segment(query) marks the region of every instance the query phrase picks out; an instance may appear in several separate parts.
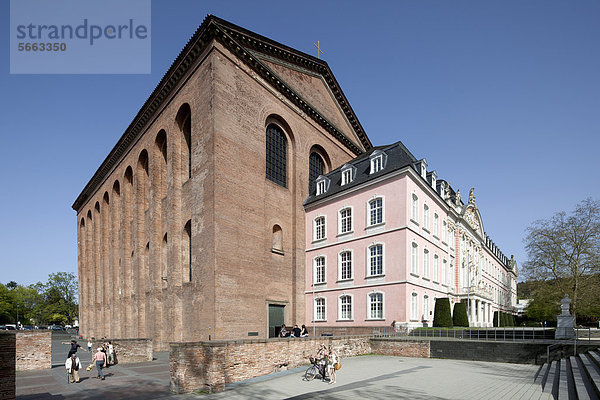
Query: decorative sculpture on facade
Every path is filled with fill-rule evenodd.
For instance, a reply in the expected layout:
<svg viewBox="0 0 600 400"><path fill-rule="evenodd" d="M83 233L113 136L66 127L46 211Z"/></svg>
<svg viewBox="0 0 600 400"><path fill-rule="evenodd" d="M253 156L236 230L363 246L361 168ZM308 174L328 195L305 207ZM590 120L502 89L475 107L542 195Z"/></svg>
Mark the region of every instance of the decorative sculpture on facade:
<svg viewBox="0 0 600 400"><path fill-rule="evenodd" d="M474 204L475 202L474 188L472 188L470 189L469 198L469 202L470 204Z"/></svg>

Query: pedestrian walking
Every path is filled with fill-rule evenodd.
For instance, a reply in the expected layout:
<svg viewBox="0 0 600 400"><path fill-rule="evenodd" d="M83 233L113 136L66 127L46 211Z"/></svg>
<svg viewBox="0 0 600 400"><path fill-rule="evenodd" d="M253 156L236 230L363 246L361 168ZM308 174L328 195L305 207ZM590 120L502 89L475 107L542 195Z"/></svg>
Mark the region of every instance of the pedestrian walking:
<svg viewBox="0 0 600 400"><path fill-rule="evenodd" d="M105 379L103 375L102 370L106 365L106 354L101 350L104 350L100 347L99 347L94 355L94 359L98 373L97 378L103 380Z"/></svg>
<svg viewBox="0 0 600 400"><path fill-rule="evenodd" d="M67 369L68 381L70 383L79 383L80 378L78 372L81 367L80 361L76 354L72 354L70 357L68 357L65 363L66 371Z"/></svg>

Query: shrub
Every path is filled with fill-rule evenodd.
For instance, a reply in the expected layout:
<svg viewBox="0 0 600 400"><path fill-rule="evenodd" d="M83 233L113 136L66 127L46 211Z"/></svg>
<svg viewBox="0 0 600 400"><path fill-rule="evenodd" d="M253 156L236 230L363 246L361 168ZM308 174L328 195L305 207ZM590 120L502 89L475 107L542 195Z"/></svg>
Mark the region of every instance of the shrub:
<svg viewBox="0 0 600 400"><path fill-rule="evenodd" d="M433 327L452 327L453 324L450 307L450 302L449 298L438 298L435 302L434 314Z"/></svg>
<svg viewBox="0 0 600 400"><path fill-rule="evenodd" d="M467 313L466 303L454 303L453 321L453 325L457 327L469 327L469 322L468 318Z"/></svg>

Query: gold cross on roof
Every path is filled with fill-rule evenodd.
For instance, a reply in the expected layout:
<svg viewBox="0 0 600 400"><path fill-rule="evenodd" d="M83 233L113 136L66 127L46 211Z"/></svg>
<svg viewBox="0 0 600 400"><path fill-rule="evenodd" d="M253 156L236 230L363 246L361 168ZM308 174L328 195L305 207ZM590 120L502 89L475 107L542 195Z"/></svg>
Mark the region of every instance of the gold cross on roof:
<svg viewBox="0 0 600 400"><path fill-rule="evenodd" d="M320 44L318 40L317 43L313 43L317 49L317 58L320 58L320 54L324 54L324 53L320 48Z"/></svg>

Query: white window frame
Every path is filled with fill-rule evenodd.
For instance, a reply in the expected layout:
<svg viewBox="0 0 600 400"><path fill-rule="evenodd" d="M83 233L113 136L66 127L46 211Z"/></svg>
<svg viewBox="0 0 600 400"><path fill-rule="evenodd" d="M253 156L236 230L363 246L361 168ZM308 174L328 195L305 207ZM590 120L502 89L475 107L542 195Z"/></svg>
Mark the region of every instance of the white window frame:
<svg viewBox="0 0 600 400"><path fill-rule="evenodd" d="M327 273L326 264L327 266L326 256L322 255L318 255L320 256L316 256L313 260L313 279L314 285L317 285L326 284L327 280ZM322 281L319 280L319 273L318 269L320 268L322 267ZM323 260L323 266L318 265L318 260L322 260L321 259Z"/></svg>
<svg viewBox="0 0 600 400"><path fill-rule="evenodd" d="M330 179L322 175L318 176L315 181L316 187L316 196L318 196L327 192L329 188L330 184Z"/></svg>
<svg viewBox="0 0 600 400"><path fill-rule="evenodd" d="M433 258L432 269L432 280L439 283L439 258L438 254L434 254Z"/></svg>
<svg viewBox="0 0 600 400"><path fill-rule="evenodd" d="M376 156L371 158L370 163L370 174L373 174L378 172L382 170L383 168L383 155L380 154Z"/></svg>
<svg viewBox="0 0 600 400"><path fill-rule="evenodd" d="M411 300L410 307L411 305L410 314L410 320L413 321L419 321L418 314L419 309L418 304L418 295L417 293L413 291L411 295Z"/></svg>
<svg viewBox="0 0 600 400"><path fill-rule="evenodd" d="M448 232L447 223L445 219L444 219L442 223L442 231L443 229L442 236L443 234L442 241L445 243L449 242L448 241Z"/></svg>
<svg viewBox="0 0 600 400"><path fill-rule="evenodd" d="M438 238L439 238L439 215L435 212L434 211L433 225L433 229L432 227L433 235Z"/></svg>
<svg viewBox="0 0 600 400"><path fill-rule="evenodd" d="M353 231L353 208L351 207L344 207L338 211L338 234L343 235L341 234L346 234L354 232ZM350 220L349 226L347 230L343 230L344 226L344 218L349 218ZM349 211L349 216L345 217L342 216L342 213L346 211Z"/></svg>
<svg viewBox="0 0 600 400"><path fill-rule="evenodd" d="M385 204L383 196L377 196L370 199L367 203L367 218L368 226L372 226L381 224L385 223L385 213L384 204ZM373 221L371 217L371 204L376 202L380 200L381 202L381 221L377 222L378 221Z"/></svg>
<svg viewBox="0 0 600 400"><path fill-rule="evenodd" d="M448 263L446 259L443 259L442 262L442 284L445 285L448 283Z"/></svg>
<svg viewBox="0 0 600 400"><path fill-rule="evenodd" d="M342 249L338 254L338 280L341 281L353 280L353 274L354 270L353 261L354 258L353 251L348 249ZM344 269L344 263L348 263L348 260L344 261L343 256L348 253L350 257L349 264L350 273L348 277L344 277L343 271Z"/></svg>
<svg viewBox="0 0 600 400"><path fill-rule="evenodd" d="M418 223L419 219L418 210L419 212L418 203L418 196L414 193L412 193L411 198L411 219L416 222Z"/></svg>
<svg viewBox="0 0 600 400"><path fill-rule="evenodd" d="M366 309L367 320L385 320L385 296L384 292L374 290L367 294L367 311ZM376 315L374 317L372 313L373 312L372 305L374 304L372 296L381 296L381 316Z"/></svg>
<svg viewBox="0 0 600 400"><path fill-rule="evenodd" d="M317 242L318 241L326 240L327 233L326 226L327 226L326 221L326 217L323 215L317 215L313 220L313 241ZM319 226L317 220L320 220L321 218L323 222L322 228L320 231ZM322 229L322 236L318 235Z"/></svg>
<svg viewBox="0 0 600 400"><path fill-rule="evenodd" d="M411 244L411 273L417 275L419 275L419 264L418 249L419 247L417 243L413 241Z"/></svg>
<svg viewBox="0 0 600 400"><path fill-rule="evenodd" d="M338 297L338 320L341 321L351 321L354 319L353 316L354 306L353 295L344 293L339 296ZM343 316L342 307L342 299L345 298L349 298L350 300L350 313L349 317L345 317Z"/></svg>
<svg viewBox="0 0 600 400"><path fill-rule="evenodd" d="M429 313L430 309L429 302L429 296L426 294L424 294L423 297L423 304L422 316L421 320L424 321L428 321L429 319Z"/></svg>
<svg viewBox="0 0 600 400"><path fill-rule="evenodd" d="M385 247L383 243L376 242L367 247L367 265L366 278L370 277L381 276L385 274ZM371 265L372 260L371 249L377 247L381 247L381 273L372 274L371 271L372 270ZM376 258L380 255L375 255Z"/></svg>
<svg viewBox="0 0 600 400"><path fill-rule="evenodd" d="M423 248L423 269L422 276L425 280L430 278L429 269L430 265L429 264L429 256L430 252L427 248Z"/></svg>
<svg viewBox="0 0 600 400"><path fill-rule="evenodd" d="M351 166L346 167L342 168L341 173L341 186L346 185L350 183L354 180L354 168Z"/></svg>
<svg viewBox="0 0 600 400"><path fill-rule="evenodd" d="M316 297L314 300L313 306L314 320L317 321L326 321L327 319L327 302L325 297ZM318 303L321 299L323 302L322 309L323 307L323 314L322 318L319 318L319 307Z"/></svg>
<svg viewBox="0 0 600 400"><path fill-rule="evenodd" d="M429 230L429 206L426 204L424 204L423 209L423 228L427 230Z"/></svg>

